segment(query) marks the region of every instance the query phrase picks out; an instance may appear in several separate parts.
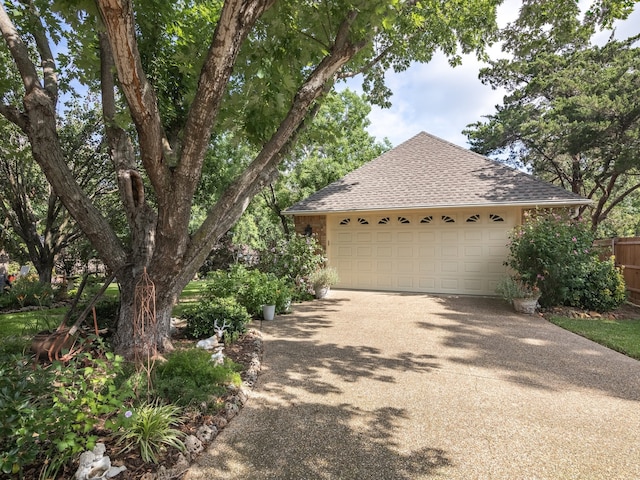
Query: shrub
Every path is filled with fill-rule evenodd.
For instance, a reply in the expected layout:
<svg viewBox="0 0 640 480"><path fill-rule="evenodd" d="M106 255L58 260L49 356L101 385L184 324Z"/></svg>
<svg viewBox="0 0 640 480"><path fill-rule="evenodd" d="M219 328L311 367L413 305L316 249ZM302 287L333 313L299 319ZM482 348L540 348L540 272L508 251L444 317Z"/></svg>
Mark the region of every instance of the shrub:
<svg viewBox="0 0 640 480"><path fill-rule="evenodd" d="M594 235L586 221L570 218L568 214L548 213L546 214L526 214L525 224L515 228L510 237L510 253L507 263L526 284L539 287L541 292L540 305L545 306L566 305L583 308L600 310L613 308L620 305L620 295L624 287L624 281L612 263L599 261L597 253L593 248Z"/></svg>
<svg viewBox="0 0 640 480"><path fill-rule="evenodd" d="M313 292L308 278L311 274L324 264L326 260L322 253L322 249L314 236L309 237L296 234L288 240L280 240L271 247L260 252L258 267L262 272L274 274L276 277L284 279L293 287L293 296L295 300L302 300L309 299Z"/></svg>
<svg viewBox="0 0 640 480"><path fill-rule="evenodd" d="M89 352L75 357L67 364L56 362L46 368L41 366L34 368L30 358L19 356L4 358L0 363L0 416L3 420L0 424L0 469L6 473L21 474L28 465L43 464L50 474L67 461L84 450L93 448L97 439L91 432L101 416L115 412L134 394L125 382L116 386L115 378L122 370L123 360L109 353L105 354L105 358L94 358Z"/></svg>
<svg viewBox="0 0 640 480"><path fill-rule="evenodd" d="M49 284L41 284L36 274L18 277L13 283L11 288L6 295L2 295L0 298L2 302L2 307L21 308L27 306L50 306L54 298L54 288Z"/></svg>
<svg viewBox="0 0 640 480"><path fill-rule="evenodd" d="M251 318L247 312L246 308L238 303L233 297L223 297L221 298L213 298L203 299L200 303L190 306L185 307L182 316L186 319L187 325L187 333L194 338L202 338L209 337L215 334L215 322L220 328L225 322L232 324L226 329L225 336L236 336L246 331L246 325L250 322Z"/></svg>
<svg viewBox="0 0 640 480"><path fill-rule="evenodd" d="M624 278L620 269L615 266L614 258L612 256L609 260L600 261L596 257L590 266L590 269L586 276L585 287L581 290L580 305L584 308L601 312L606 312L617 308L623 304L626 300L626 291Z"/></svg>
<svg viewBox="0 0 640 480"><path fill-rule="evenodd" d="M227 359L223 365L215 365L211 360L211 353L201 349L187 349L173 352L164 363L157 365L154 375L154 384L156 392L160 397L184 406L200 403L207 403L213 396L222 394L225 390L225 385L231 384L240 385L241 380L238 372L243 368Z"/></svg>
<svg viewBox="0 0 640 480"><path fill-rule="evenodd" d="M278 312L286 311L286 304L292 299L293 290L286 279L277 277L273 274L262 272L256 269L248 269L241 265L234 265L229 272L217 271L209 275L207 292L203 297L205 301L212 301L219 298L230 297L234 298L238 304L242 305L250 315L259 316L262 312L262 305L268 304L275 305Z"/></svg>

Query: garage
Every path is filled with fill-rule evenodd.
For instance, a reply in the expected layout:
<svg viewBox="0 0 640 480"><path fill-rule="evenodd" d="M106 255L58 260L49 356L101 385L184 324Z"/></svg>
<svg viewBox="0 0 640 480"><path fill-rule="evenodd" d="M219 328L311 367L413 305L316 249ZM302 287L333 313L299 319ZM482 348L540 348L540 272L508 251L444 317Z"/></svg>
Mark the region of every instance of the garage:
<svg viewBox="0 0 640 480"><path fill-rule="evenodd" d="M497 282L506 274L509 235L528 209L570 208L590 202L578 195L428 134L421 133L289 208L285 213L293 215L297 233L316 236L326 252L329 264L337 269L340 279L339 288L448 294L494 295Z"/></svg>
<svg viewBox="0 0 640 480"><path fill-rule="evenodd" d="M364 213L352 215L333 215L329 216L327 252L330 264L336 267L340 275L340 287L344 288L420 292L473 294L480 295L494 294L497 282L505 272L504 260L507 254L508 231L516 225L515 213L504 209L481 209L456 211L440 210L409 213Z"/></svg>

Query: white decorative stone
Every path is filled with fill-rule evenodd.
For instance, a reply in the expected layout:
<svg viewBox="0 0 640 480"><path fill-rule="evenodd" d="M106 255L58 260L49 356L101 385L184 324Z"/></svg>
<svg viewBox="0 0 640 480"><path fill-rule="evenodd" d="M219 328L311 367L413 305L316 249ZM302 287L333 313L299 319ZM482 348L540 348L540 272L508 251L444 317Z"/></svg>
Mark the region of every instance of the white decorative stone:
<svg viewBox="0 0 640 480"><path fill-rule="evenodd" d="M214 426L203 425L198 428L196 432L196 436L200 441L204 443L210 443L217 434L217 428Z"/></svg>
<svg viewBox="0 0 640 480"><path fill-rule="evenodd" d="M106 451L106 446L102 443L97 443L92 451L86 451L81 454L79 462L79 466L74 476L75 480L96 480L113 478L122 472L126 470L126 466L114 467L111 466L111 462L109 457L104 455Z"/></svg>
<svg viewBox="0 0 640 480"><path fill-rule="evenodd" d="M186 450L192 457L203 451L204 447L201 441L197 437L193 435L186 436L185 443Z"/></svg>

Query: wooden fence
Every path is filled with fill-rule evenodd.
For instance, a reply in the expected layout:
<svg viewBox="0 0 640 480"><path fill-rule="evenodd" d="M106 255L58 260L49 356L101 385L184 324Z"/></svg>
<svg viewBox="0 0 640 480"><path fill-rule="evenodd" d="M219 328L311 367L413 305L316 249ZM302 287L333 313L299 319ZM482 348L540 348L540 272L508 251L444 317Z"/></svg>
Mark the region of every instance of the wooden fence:
<svg viewBox="0 0 640 480"><path fill-rule="evenodd" d="M609 254L615 255L615 261L616 265L622 266L628 294L629 301L635 304L640 304L640 237L627 237L625 238L616 238L600 240L595 241L595 245L602 248L607 248Z"/></svg>

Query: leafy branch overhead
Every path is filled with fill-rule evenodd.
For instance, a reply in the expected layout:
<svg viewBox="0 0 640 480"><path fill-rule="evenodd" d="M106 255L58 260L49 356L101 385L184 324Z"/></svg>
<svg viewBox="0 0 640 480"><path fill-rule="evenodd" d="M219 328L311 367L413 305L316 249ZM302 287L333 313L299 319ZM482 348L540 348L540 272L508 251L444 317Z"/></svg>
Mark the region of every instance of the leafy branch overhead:
<svg viewBox="0 0 640 480"><path fill-rule="evenodd" d="M190 280L220 237L236 223L252 198L277 175L278 165L295 141L308 118L340 79L362 74L370 101L387 106L390 92L384 85L384 73L390 69L402 71L413 62L428 62L436 50L442 50L455 65L461 52L482 52L495 35L497 0L406 1L398 0L192 0L183 2L112 0L53 0L6 0L0 9L0 29L4 40L0 60L8 75L0 80L0 113L21 130L30 142L32 154L63 203L109 268L118 272L122 305L117 337L122 352L131 346L132 329L133 287L145 267L156 286L156 307L160 334L158 343L168 347L170 310L180 291ZM65 115L59 97L100 93L106 140L127 225L121 233L75 180L58 135L60 115ZM201 222L192 223L194 198L200 185L204 160L221 138L238 139L257 153L239 169L230 184L207 205Z"/></svg>
<svg viewBox="0 0 640 480"><path fill-rule="evenodd" d="M640 188L640 159L638 155L640 144L640 110L636 100L640 93L640 51L637 36L622 40L611 38L603 45L592 44L591 38L595 31L594 21L601 18L602 10L589 10L580 22L576 5L573 20L557 24L548 12L522 17L504 31L504 48L513 57L491 61L489 67L481 71L481 79L495 88L501 87L508 90L503 103L486 120L469 126L466 133L474 150L484 154L507 155L511 163L531 169L534 174L593 200L594 204L590 213L594 229L610 215L613 209Z"/></svg>

